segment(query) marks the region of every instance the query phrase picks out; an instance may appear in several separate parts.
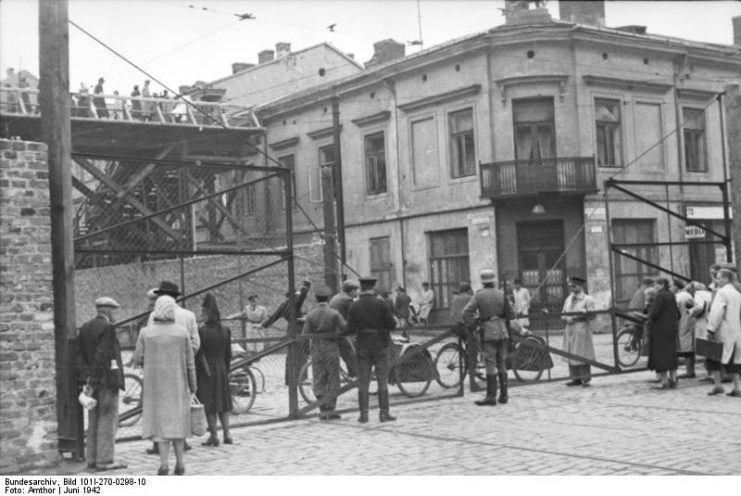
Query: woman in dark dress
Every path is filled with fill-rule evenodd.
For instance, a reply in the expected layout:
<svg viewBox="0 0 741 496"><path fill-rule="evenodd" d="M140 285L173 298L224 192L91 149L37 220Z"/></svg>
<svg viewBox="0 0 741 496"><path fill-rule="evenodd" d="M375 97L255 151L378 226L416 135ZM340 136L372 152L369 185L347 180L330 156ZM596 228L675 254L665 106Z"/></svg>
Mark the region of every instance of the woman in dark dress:
<svg viewBox="0 0 741 496"><path fill-rule="evenodd" d="M224 444L233 444L229 429L229 413L232 409L232 401L229 389L229 380L228 376L231 359L231 334L228 328L222 327L220 315L216 301L212 294L208 293L204 298L202 308L202 315L203 323L199 328L199 333L201 344L196 359L196 368L198 388L197 396L203 405L206 414L210 436L203 446L219 446L219 440L217 436L217 414L222 426Z"/></svg>
<svg viewBox="0 0 741 496"><path fill-rule="evenodd" d="M658 374L661 381L661 389L675 388L677 384L677 373L678 362L676 351L678 336L680 314L676 302L675 295L669 290L669 280L665 278L658 278L655 285L657 295L649 310L648 318L650 333L648 368Z"/></svg>

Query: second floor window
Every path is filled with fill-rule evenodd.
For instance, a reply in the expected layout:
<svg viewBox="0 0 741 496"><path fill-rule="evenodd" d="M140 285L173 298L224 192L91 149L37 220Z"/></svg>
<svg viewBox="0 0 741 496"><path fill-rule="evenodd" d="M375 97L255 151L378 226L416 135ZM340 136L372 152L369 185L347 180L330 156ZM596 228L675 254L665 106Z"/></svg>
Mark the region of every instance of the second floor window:
<svg viewBox="0 0 741 496"><path fill-rule="evenodd" d="M597 165L602 166L622 166L622 161L621 108L619 100L601 99L595 99L595 114L597 146Z"/></svg>
<svg viewBox="0 0 741 496"><path fill-rule="evenodd" d="M386 168L385 155L385 146L384 133L380 132L365 136L364 141L366 172L366 191L368 195L382 194L387 192Z"/></svg>
<svg viewBox="0 0 741 496"><path fill-rule="evenodd" d="M472 175L476 173L475 158L474 131L473 118L473 112L471 108L452 113L449 115L450 135L451 165L451 177L456 178Z"/></svg>
<svg viewBox="0 0 741 496"><path fill-rule="evenodd" d="M682 108L684 146L686 170L692 172L707 172L705 129L705 117L703 109L687 108Z"/></svg>
<svg viewBox="0 0 741 496"><path fill-rule="evenodd" d="M540 98L538 99L514 100L513 105L515 140L515 155L517 160L537 160L545 158L552 158L556 156L554 117L554 106L552 98Z"/></svg>

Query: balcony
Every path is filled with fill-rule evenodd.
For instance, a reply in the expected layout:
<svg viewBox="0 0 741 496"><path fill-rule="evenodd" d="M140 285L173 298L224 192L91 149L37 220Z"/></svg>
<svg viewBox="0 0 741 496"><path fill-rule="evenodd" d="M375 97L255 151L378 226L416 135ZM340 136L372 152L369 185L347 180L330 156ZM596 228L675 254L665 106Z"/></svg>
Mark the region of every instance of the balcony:
<svg viewBox="0 0 741 496"><path fill-rule="evenodd" d="M540 159L507 161L480 164L481 196L495 200L530 197L542 194L584 195L598 191L596 180L595 162L593 157L560 157Z"/></svg>

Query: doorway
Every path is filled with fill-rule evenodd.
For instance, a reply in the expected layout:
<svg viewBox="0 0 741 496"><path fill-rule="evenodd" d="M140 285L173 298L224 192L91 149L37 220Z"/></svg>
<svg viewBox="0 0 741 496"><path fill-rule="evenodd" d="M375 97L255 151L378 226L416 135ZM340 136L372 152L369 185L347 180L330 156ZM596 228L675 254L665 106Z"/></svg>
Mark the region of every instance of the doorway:
<svg viewBox="0 0 741 496"><path fill-rule="evenodd" d="M564 248L564 229L562 220L546 220L548 221L518 222L516 226L518 247L519 271L521 283L531 292L531 311L537 311L560 312L565 298L565 266L563 254Z"/></svg>

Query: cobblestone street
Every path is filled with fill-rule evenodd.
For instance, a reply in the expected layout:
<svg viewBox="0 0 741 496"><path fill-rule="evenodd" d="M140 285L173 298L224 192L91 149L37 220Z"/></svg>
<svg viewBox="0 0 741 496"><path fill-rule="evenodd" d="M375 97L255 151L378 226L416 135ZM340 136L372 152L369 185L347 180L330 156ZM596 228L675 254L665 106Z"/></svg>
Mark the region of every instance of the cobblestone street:
<svg viewBox="0 0 741 496"><path fill-rule="evenodd" d="M376 411L371 411L371 422L363 426L356 421L357 412L346 413L342 420L329 424L313 419L234 429L235 446L201 447L201 439L190 439L194 449L185 455L188 475L425 475L448 474L505 475L741 475L741 400L724 396L707 397L708 386L694 379L680 381L678 390L658 391L647 381L653 376L649 371L594 379L592 388L567 388L558 382L510 388L510 404L488 408L473 406L474 396L401 406L392 410L400 419L393 423L379 424ZM130 467L117 473L155 474L159 458L143 454L149 441L120 442L117 456Z"/></svg>

